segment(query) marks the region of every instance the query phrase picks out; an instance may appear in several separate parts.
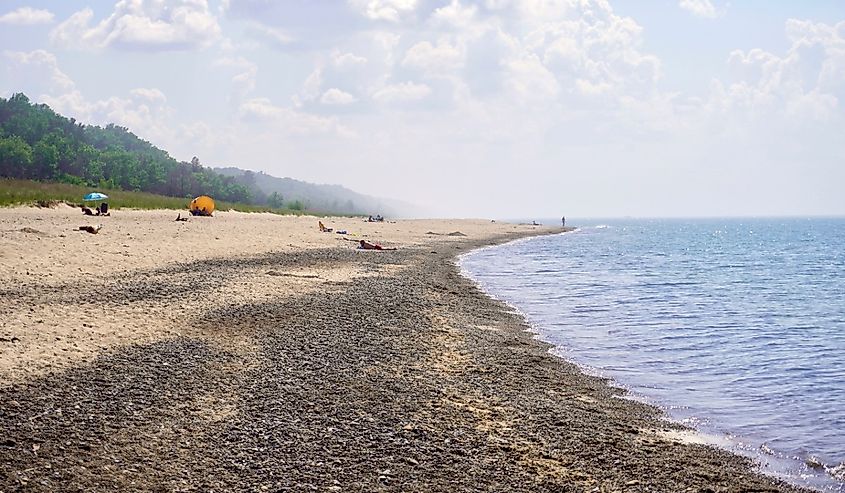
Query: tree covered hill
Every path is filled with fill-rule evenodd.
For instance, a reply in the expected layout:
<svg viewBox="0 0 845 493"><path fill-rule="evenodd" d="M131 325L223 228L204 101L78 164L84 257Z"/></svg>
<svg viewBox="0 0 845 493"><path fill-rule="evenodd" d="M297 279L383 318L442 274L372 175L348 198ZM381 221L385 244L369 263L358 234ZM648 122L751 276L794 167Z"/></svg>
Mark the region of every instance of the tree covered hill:
<svg viewBox="0 0 845 493"><path fill-rule="evenodd" d="M352 214L385 213L380 200L359 194L339 186L319 185L232 168L217 170L202 166L195 156L191 162L177 161L165 151L138 137L126 128L110 124L104 127L83 124L58 114L45 104L33 104L25 94L18 93L8 99L0 98L0 177L60 182L100 188L138 191L183 198L206 194L223 201L292 209Z"/></svg>
<svg viewBox="0 0 845 493"><path fill-rule="evenodd" d="M206 194L231 202L252 203L256 198L249 187L233 178L220 175L200 165L197 159L190 163L177 161L166 152L141 139L125 128L111 124L103 127L82 124L57 114L45 104L32 104L24 94L18 93L7 99L0 98L0 176L4 177L54 181L105 188L149 192L168 196L183 197Z"/></svg>
<svg viewBox="0 0 845 493"><path fill-rule="evenodd" d="M397 215L399 211L408 212L412 210L413 206L395 201L380 199L358 193L338 185L320 185L306 182L287 177L281 178L261 172L253 172L231 167L226 168L213 168L217 172L228 177L233 177L240 181L251 184L257 192L265 196L267 205L271 207L279 207L282 203L291 204L306 204L309 208L322 211L343 211L347 213L368 215L383 214Z"/></svg>

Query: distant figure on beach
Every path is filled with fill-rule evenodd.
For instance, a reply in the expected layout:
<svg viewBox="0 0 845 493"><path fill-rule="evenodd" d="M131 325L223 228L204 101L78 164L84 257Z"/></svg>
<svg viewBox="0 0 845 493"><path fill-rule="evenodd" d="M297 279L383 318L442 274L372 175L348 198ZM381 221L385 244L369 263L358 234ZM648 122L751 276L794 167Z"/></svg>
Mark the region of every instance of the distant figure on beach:
<svg viewBox="0 0 845 493"><path fill-rule="evenodd" d="M332 228L328 228L320 221L318 221L318 224L320 232L332 232L333 230Z"/></svg>
<svg viewBox="0 0 845 493"><path fill-rule="evenodd" d="M94 215L93 211L89 208L83 205L81 209L83 214L88 216L92 216Z"/></svg>
<svg viewBox="0 0 845 493"><path fill-rule="evenodd" d="M539 225L536 221L532 221L532 225L537 226Z"/></svg>
<svg viewBox="0 0 845 493"><path fill-rule="evenodd" d="M566 216L562 217L562 227L565 227L565 217Z"/></svg>
<svg viewBox="0 0 845 493"><path fill-rule="evenodd" d="M92 226L88 225L84 226L80 226L78 229L81 231L85 231L92 234L96 234L103 228L102 224L98 224L100 225Z"/></svg>
<svg viewBox="0 0 845 493"><path fill-rule="evenodd" d="M396 250L396 248L386 248L381 245L376 243L372 243L362 239L360 240L358 248L368 250Z"/></svg>
<svg viewBox="0 0 845 493"><path fill-rule="evenodd" d="M380 250L383 248L381 245L368 242L368 241L362 239L359 243L359 248L362 249L369 249Z"/></svg>

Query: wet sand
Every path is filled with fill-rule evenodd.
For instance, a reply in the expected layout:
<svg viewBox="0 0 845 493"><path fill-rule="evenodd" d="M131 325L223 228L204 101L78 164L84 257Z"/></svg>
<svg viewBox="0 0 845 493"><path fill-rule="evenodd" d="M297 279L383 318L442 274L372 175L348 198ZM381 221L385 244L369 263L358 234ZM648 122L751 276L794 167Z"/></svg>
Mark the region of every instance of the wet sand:
<svg viewBox="0 0 845 493"><path fill-rule="evenodd" d="M278 219L262 215L183 225L201 230L171 229L169 213L126 213L142 222L137 230L127 219L106 223L101 236L72 236L69 212L28 210L12 217L0 210L0 264L3 268L0 337L0 491L668 491L800 491L755 473L747 460L705 445L682 443L656 408L620 398L621 391L555 357L527 331L526 322L462 277L454 263L455 255L477 247L546 231L537 228L468 221L399 222L392 225L361 225L360 220L338 219L328 226L354 227L360 234L400 250L362 253L353 244L316 231L314 218ZM100 241L94 262L77 258L81 242ZM222 254L209 238L198 247L195 242L211 235L228 246ZM37 233L21 232L22 224L38 222ZM136 237L134 245L109 230ZM136 238L150 225L150 238ZM90 266L90 275L72 274ZM445 236L458 229L468 236Z"/></svg>

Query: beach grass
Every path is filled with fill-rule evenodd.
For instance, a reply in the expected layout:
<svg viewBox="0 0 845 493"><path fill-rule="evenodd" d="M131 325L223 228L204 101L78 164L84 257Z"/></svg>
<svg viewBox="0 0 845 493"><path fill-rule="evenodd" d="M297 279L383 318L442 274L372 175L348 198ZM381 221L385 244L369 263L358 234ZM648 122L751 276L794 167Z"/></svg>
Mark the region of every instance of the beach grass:
<svg viewBox="0 0 845 493"><path fill-rule="evenodd" d="M59 203L65 203L72 206L79 206L83 204L83 196L93 191L102 192L109 196L108 202L111 209L130 208L147 210L160 209L188 209L191 198L172 197L142 192L93 188L72 184L13 179L0 179L0 207L19 206L42 206L46 207ZM216 210L234 210L244 212L266 212L289 215L300 215L307 212L285 208L277 208L219 201L215 201Z"/></svg>

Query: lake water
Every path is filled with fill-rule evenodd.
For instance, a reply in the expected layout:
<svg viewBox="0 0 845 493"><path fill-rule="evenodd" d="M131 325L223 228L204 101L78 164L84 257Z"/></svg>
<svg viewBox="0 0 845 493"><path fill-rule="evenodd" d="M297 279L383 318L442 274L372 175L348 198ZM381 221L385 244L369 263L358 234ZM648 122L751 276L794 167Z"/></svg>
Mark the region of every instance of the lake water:
<svg viewBox="0 0 845 493"><path fill-rule="evenodd" d="M634 396L663 407L669 415L721 441L724 446L758 459L765 471L796 483L827 491L845 493L845 439L845 219L710 219L706 220L651 220L583 221L575 232L528 239L472 252L460 258L461 269L491 295L507 302L523 313L542 339L555 345L555 353L630 390Z"/></svg>

